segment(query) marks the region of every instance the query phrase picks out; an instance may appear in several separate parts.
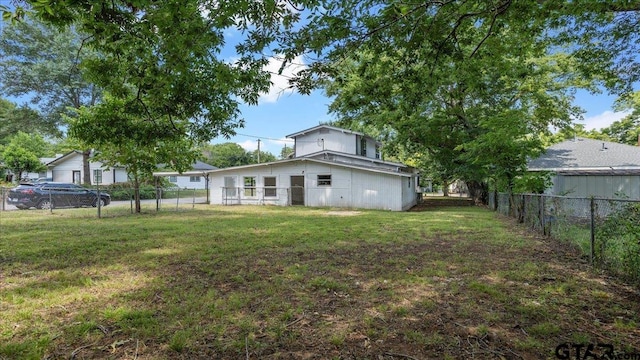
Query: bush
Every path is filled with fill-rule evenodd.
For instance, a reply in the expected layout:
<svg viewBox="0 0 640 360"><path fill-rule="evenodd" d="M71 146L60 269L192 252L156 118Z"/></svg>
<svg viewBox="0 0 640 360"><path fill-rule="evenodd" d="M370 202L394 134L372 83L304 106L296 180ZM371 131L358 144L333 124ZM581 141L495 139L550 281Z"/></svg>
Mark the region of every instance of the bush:
<svg viewBox="0 0 640 360"><path fill-rule="evenodd" d="M597 227L596 238L601 246L596 247L598 257L601 263L613 269L617 269L635 280L640 280L640 203L627 203L623 208L608 216L604 222Z"/></svg>
<svg viewBox="0 0 640 360"><path fill-rule="evenodd" d="M129 200L133 198L134 194L134 186L130 183L115 183L117 184L106 185L101 187L101 191L105 191L109 193L111 197L111 199L115 201L120 200ZM156 199L156 190L154 186L149 184L141 184L140 187L140 198L144 200L147 199Z"/></svg>

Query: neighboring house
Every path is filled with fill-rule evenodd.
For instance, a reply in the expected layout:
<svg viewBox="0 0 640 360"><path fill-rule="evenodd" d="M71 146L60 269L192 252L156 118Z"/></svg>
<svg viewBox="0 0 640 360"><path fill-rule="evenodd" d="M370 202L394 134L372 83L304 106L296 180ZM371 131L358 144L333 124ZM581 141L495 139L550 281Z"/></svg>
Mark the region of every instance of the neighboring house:
<svg viewBox="0 0 640 360"><path fill-rule="evenodd" d="M56 182L63 182L81 184L84 178L83 155L81 151L74 150L55 159L47 163L47 176ZM128 181L128 175L125 167L112 167L108 168L98 161L90 161L91 181L92 185L100 184L103 185L126 182Z"/></svg>
<svg viewBox="0 0 640 360"><path fill-rule="evenodd" d="M166 176L171 183L180 188L197 189L208 189L208 171L218 169L218 168L200 161L196 161L193 165L192 169L181 174L180 173L170 172ZM155 175L159 177L160 172L156 172Z"/></svg>
<svg viewBox="0 0 640 360"><path fill-rule="evenodd" d="M598 140L582 138L578 138L553 145L540 157L529 162L528 171L545 171L551 173L553 185L545 192L549 194L576 197L625 198L640 199L640 147Z"/></svg>
<svg viewBox="0 0 640 360"><path fill-rule="evenodd" d="M36 180L40 178L51 178L52 174L51 169L47 168L42 171L38 173L34 172L30 172L26 174L23 174L23 178L25 178L31 180ZM56 154L55 157L49 158L41 158L39 159L41 163L42 164L46 166L48 163L53 161L62 156L64 156L61 154Z"/></svg>
<svg viewBox="0 0 640 360"><path fill-rule="evenodd" d="M292 158L273 162L220 169L209 171L210 183L210 204L251 204L298 205L321 207L380 209L398 211L408 210L417 203L418 172L407 165L382 160L380 152L380 143L361 133L326 125L320 125L287 136L295 141L294 154Z"/></svg>

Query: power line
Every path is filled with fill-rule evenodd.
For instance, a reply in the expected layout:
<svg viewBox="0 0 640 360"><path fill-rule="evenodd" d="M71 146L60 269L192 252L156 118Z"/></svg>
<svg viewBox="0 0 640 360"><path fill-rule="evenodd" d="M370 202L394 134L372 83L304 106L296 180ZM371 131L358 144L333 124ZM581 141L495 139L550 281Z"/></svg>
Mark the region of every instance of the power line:
<svg viewBox="0 0 640 360"><path fill-rule="evenodd" d="M290 139L278 139L261 136L250 135L237 133L235 135L237 136L241 136L254 138L259 139L263 139L275 141L283 141L294 142L294 140Z"/></svg>

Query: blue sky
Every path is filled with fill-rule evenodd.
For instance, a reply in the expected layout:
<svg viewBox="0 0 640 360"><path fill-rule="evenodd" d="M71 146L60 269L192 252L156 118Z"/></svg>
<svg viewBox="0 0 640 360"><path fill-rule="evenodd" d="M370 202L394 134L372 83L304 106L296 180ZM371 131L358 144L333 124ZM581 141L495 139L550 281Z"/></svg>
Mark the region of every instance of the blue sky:
<svg viewBox="0 0 640 360"><path fill-rule="evenodd" d="M293 65L284 71L283 76L272 75L272 81L273 85L271 91L260 98L259 105L255 106L242 105L241 109L245 124L244 128L237 129L237 135L229 139L221 138L214 139L212 143L234 142L239 144L247 150L256 150L260 138L261 150L270 152L278 156L285 143L290 147L294 142L284 139L286 135L315 126L322 122L333 120L334 116L328 114L327 110L330 100L320 91L316 91L309 95L303 95L289 91L283 91L287 86L287 76L298 69ZM576 95L575 104L585 109L584 120L575 122L584 124L587 130L598 129L609 126L613 122L622 118L626 113L614 112L612 107L616 97L605 94L590 94L584 91L579 91ZM267 68L270 72L276 73L281 63L277 60L273 59ZM241 36L236 30L231 30L227 33L231 44ZM12 6L8 0L0 0L0 4ZM233 61L234 54L231 52L227 54L229 61ZM6 25L0 19L0 30ZM302 64L303 60L297 59L293 63ZM18 99L10 99L19 103L25 102ZM228 50L233 49L229 43Z"/></svg>
<svg viewBox="0 0 640 360"><path fill-rule="evenodd" d="M330 100L319 90L307 96L289 92L276 96L280 88L285 86L285 80L273 78L274 88L270 94L262 97L258 106L243 106L242 110L245 121L245 127L236 131L240 135L227 139L215 139L212 143L234 142L239 144L247 150L255 150L258 144L257 140L261 138L261 150L270 152L278 156L285 142L276 140L282 139L289 134L315 126L322 122L333 120L334 116L328 114L327 110ZM584 124L587 130L604 128L627 114L623 112L614 112L613 105L616 97L605 93L599 94L590 94L585 91L577 91L574 103L585 110L584 120L574 121L579 124ZM293 142L287 142L289 147Z"/></svg>

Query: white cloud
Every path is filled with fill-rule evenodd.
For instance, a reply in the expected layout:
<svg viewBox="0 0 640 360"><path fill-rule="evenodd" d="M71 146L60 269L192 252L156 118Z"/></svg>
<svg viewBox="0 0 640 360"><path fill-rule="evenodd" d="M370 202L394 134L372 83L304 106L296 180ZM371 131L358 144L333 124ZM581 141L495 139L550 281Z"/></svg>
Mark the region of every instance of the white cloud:
<svg viewBox="0 0 640 360"><path fill-rule="evenodd" d="M253 151L257 149L257 140L247 140L243 142L238 142L237 144L247 151Z"/></svg>
<svg viewBox="0 0 640 360"><path fill-rule="evenodd" d="M595 129L595 130L599 130L606 127L610 126L614 122L620 120L626 116L631 112L629 111L615 112L608 110L598 115L592 116L585 118L583 122L579 122L580 124L584 124L587 131Z"/></svg>
<svg viewBox="0 0 640 360"><path fill-rule="evenodd" d="M280 139L261 139L261 152L271 152L274 156L279 156L281 150L286 144L289 148L293 147L293 143L291 139L282 138ZM253 151L257 150L258 139L254 139L236 143L246 150L244 151Z"/></svg>
<svg viewBox="0 0 640 360"><path fill-rule="evenodd" d="M286 65L281 74L277 74L281 66L282 66L283 58L275 57L270 58L269 62L270 63L263 68L271 74L271 87L268 93L261 95L259 99L260 103L276 103L280 97L286 94L290 94L294 91L290 87L288 80L306 67L301 56L298 56Z"/></svg>

